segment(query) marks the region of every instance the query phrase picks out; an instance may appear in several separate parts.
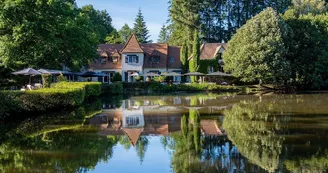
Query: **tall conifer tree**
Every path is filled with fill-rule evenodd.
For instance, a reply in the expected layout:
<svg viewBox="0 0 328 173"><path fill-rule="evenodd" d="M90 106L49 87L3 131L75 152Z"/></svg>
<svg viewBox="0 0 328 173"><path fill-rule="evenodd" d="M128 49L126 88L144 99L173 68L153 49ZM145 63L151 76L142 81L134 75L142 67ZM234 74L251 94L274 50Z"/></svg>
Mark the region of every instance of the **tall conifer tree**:
<svg viewBox="0 0 328 173"><path fill-rule="evenodd" d="M196 72L198 70L200 58L200 43L198 30L195 30L194 33L193 50L192 58L189 63L189 68L190 72ZM196 78L195 76L191 76L191 80L192 82L196 82Z"/></svg>
<svg viewBox="0 0 328 173"><path fill-rule="evenodd" d="M146 23L143 16L140 7L136 18L137 19L135 19L133 31L135 34L139 43L151 43L152 41L153 40L149 40L150 35L149 34L149 30L147 28Z"/></svg>
<svg viewBox="0 0 328 173"><path fill-rule="evenodd" d="M166 27L164 23L160 31L158 40L156 41L159 43L167 43L169 38L169 31L167 27Z"/></svg>

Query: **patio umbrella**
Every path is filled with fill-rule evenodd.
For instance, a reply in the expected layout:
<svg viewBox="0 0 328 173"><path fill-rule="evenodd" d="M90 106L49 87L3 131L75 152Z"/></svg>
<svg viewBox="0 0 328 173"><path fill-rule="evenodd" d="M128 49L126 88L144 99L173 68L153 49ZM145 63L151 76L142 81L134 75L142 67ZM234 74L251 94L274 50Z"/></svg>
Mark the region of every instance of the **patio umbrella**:
<svg viewBox="0 0 328 173"><path fill-rule="evenodd" d="M139 74L137 73L133 73L133 74L128 75L130 76L139 76Z"/></svg>
<svg viewBox="0 0 328 173"><path fill-rule="evenodd" d="M205 74L204 73L196 72L191 72L183 74L185 76L205 76Z"/></svg>
<svg viewBox="0 0 328 173"><path fill-rule="evenodd" d="M37 70L43 74L52 74L53 75L60 74L60 71L58 70L54 70L42 69Z"/></svg>
<svg viewBox="0 0 328 173"><path fill-rule="evenodd" d="M183 76L181 74L174 72L165 72L160 75L164 76Z"/></svg>
<svg viewBox="0 0 328 173"><path fill-rule="evenodd" d="M233 76L230 74L223 73L218 71L219 72L215 72L207 74L207 76Z"/></svg>
<svg viewBox="0 0 328 173"><path fill-rule="evenodd" d="M147 73L143 75L146 76L154 77L159 76L160 76L160 75L152 72L151 73Z"/></svg>
<svg viewBox="0 0 328 173"><path fill-rule="evenodd" d="M89 71L82 73L78 74L78 76L85 77L104 77L105 75L105 74L93 72L94 71Z"/></svg>
<svg viewBox="0 0 328 173"><path fill-rule="evenodd" d="M28 68L18 71L12 73L12 74L17 75L22 75L29 76L29 85L31 82L31 76L41 75L42 73L32 68Z"/></svg>

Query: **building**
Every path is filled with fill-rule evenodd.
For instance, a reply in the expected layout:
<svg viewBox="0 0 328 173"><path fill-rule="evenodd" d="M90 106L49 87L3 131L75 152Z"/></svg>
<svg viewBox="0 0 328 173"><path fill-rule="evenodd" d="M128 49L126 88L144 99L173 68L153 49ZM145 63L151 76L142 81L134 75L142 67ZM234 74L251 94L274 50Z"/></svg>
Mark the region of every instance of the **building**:
<svg viewBox="0 0 328 173"><path fill-rule="evenodd" d="M180 46L170 46L167 44L155 43L143 44L139 44L134 33L129 39L125 45L119 44L101 44L98 48L99 58L90 64L90 71L100 72L107 75L103 78L94 78L93 81L101 81L105 83L109 83L114 74L117 72L122 75L122 81L130 82L134 82L138 76L143 76L143 81L146 81L147 74L152 73L160 74L164 72L172 72L181 73L180 50ZM222 62L221 58L222 54L226 48L226 44L220 43L206 43L201 46L201 60L206 60L220 58L218 63ZM172 81L181 81L181 76L175 76ZM208 71L213 72L219 70L211 66L210 66Z"/></svg>

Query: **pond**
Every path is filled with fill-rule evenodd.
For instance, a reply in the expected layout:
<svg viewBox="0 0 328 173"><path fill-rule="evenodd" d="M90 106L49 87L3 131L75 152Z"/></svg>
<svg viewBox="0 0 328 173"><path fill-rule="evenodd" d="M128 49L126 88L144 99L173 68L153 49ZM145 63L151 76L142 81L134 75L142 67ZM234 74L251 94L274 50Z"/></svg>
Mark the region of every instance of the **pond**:
<svg viewBox="0 0 328 173"><path fill-rule="evenodd" d="M258 95L239 95L231 94L181 94L154 96L139 96L103 98L86 104L82 107L71 110L61 110L40 115L16 115L1 121L0 132L0 173L15 172L89 172L100 173L104 172L123 173L137 172L154 173L163 173L172 172L179 173L246 172L328 172L328 94L276 95L272 94Z"/></svg>

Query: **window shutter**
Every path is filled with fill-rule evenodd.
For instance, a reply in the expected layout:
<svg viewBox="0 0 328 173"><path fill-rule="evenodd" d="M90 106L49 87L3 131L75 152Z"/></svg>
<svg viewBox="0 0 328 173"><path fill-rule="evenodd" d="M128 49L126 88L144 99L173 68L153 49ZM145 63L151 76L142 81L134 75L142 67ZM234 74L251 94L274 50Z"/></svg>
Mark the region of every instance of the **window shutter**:
<svg viewBox="0 0 328 173"><path fill-rule="evenodd" d="M128 63L128 56L125 56L125 63Z"/></svg>
<svg viewBox="0 0 328 173"><path fill-rule="evenodd" d="M139 63L139 58L140 57L136 56L136 63Z"/></svg>

